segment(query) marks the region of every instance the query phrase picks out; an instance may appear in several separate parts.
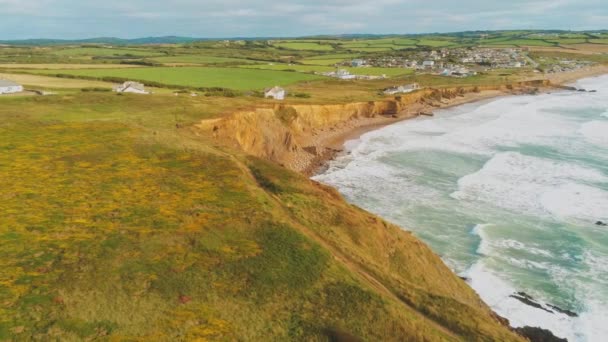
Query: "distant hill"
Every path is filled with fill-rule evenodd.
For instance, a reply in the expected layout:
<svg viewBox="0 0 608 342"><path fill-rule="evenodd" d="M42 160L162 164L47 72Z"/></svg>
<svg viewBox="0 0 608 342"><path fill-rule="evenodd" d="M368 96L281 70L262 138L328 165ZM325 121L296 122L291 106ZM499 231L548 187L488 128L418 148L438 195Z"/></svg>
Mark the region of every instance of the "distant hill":
<svg viewBox="0 0 608 342"><path fill-rule="evenodd" d="M148 37L130 39L126 39L113 37L101 37L75 40L55 39L35 39L13 40L0 40L0 45L44 46L79 44L100 44L123 45L171 44L190 43L200 41L229 40L259 40L282 39L372 39L384 37L408 37L431 36L439 35L446 36L466 37L471 35L509 33L529 34L534 33L604 33L608 32L607 30L570 31L564 30L498 30L494 31L486 30L480 30L476 31L470 31L443 33L437 33L397 34L368 34L364 33L352 34L316 35L297 37L238 37L216 38L200 38L176 36Z"/></svg>
<svg viewBox="0 0 608 342"><path fill-rule="evenodd" d="M149 37L130 39L126 39L111 37L104 37L76 40L50 39L36 39L14 40L0 40L0 44L13 45L26 45L30 46L53 45L85 44L101 44L124 45L135 45L158 44L168 44L189 43L197 41L209 40L211 39L173 36L165 36L163 37Z"/></svg>

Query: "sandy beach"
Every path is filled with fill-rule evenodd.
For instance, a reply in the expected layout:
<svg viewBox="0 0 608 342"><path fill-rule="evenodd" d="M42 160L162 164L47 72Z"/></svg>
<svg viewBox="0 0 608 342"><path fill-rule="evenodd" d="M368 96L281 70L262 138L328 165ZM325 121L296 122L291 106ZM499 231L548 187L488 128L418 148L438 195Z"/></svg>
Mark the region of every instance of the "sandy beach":
<svg viewBox="0 0 608 342"><path fill-rule="evenodd" d="M417 117L422 113L431 114L436 110L503 96L523 94L521 90L488 90L475 93L469 93L450 99L445 99L432 105L426 104L416 104L397 114L390 117L382 116L354 119L324 130L315 132L303 141L306 146L316 146L318 150L324 151L313 159L306 153L296 156L300 165L303 165L301 172L309 176L322 172L329 161L342 152L345 142L356 139L366 133L401 121ZM579 79L607 74L608 66L603 65L567 72L542 75L544 77L531 77L526 80L548 79L553 86L539 89L539 93L544 93L555 91L557 86L565 85Z"/></svg>

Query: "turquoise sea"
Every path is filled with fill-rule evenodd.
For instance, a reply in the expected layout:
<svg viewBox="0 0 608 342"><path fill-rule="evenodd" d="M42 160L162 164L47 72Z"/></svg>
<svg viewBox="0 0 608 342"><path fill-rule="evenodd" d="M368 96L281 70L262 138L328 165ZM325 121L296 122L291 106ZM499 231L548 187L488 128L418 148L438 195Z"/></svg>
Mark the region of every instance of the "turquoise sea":
<svg viewBox="0 0 608 342"><path fill-rule="evenodd" d="M556 335L572 341L608 341L608 226L596 225L597 221L608 222L608 75L579 81L574 86L598 92L557 91L551 94L510 96L439 111L435 117L409 120L368 133L346 144L346 153L330 163L329 169L313 179L335 186L350 201L411 231L431 246L456 273L467 278L469 283L497 313L509 319L513 326L536 326L551 330ZM540 307L531 306L512 296L517 292L526 292Z"/></svg>

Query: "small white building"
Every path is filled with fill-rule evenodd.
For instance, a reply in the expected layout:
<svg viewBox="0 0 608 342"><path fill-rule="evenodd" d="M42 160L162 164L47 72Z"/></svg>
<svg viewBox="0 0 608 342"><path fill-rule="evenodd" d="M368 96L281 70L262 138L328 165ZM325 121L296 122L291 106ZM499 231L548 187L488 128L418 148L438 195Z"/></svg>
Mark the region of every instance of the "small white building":
<svg viewBox="0 0 608 342"><path fill-rule="evenodd" d="M284 99L286 95L286 90L281 87L277 86L273 87L273 88L265 90L264 95L265 98L272 98L276 100L284 100Z"/></svg>
<svg viewBox="0 0 608 342"><path fill-rule="evenodd" d="M351 66L354 67L361 67L365 65L367 63L364 60L360 59L354 59L353 61L352 59Z"/></svg>
<svg viewBox="0 0 608 342"><path fill-rule="evenodd" d="M0 79L0 94L9 94L21 92L24 90L23 86L15 82L8 80L4 80Z"/></svg>
<svg viewBox="0 0 608 342"><path fill-rule="evenodd" d="M512 62L510 65L510 67L515 68L520 68L522 67L522 63L517 61L516 62Z"/></svg>
<svg viewBox="0 0 608 342"><path fill-rule="evenodd" d="M423 65L422 63L423 68L428 69L432 69L435 65L435 61L431 60L430 60L423 61Z"/></svg>
<svg viewBox="0 0 608 342"><path fill-rule="evenodd" d="M344 69L341 69L336 72L336 77L340 79L346 80L355 79L356 77L356 75L351 75L349 71Z"/></svg>
<svg viewBox="0 0 608 342"><path fill-rule="evenodd" d="M132 81L127 81L122 84L117 86L113 88L114 91L120 93L128 93L145 94L149 94L151 93L145 90L145 86L141 83Z"/></svg>
<svg viewBox="0 0 608 342"><path fill-rule="evenodd" d="M388 95L392 95L400 93L409 93L422 88L420 86L418 83L411 83L413 84L402 85L395 87L388 88L384 90L384 94Z"/></svg>

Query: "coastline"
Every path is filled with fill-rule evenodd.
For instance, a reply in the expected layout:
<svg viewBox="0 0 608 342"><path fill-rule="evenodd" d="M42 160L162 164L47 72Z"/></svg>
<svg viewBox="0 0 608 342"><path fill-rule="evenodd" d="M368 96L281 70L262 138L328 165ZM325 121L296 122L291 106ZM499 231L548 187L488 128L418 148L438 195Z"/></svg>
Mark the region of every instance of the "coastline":
<svg viewBox="0 0 608 342"><path fill-rule="evenodd" d="M508 326L519 334L526 337L547 338L547 340L564 341L563 331L559 335L557 329L542 327L539 325L526 320L521 325L521 319L518 325L516 319L511 321L502 317L503 313L498 314L499 309L491 306L494 313L499 317L504 320L504 324ZM567 85L581 79L597 77L604 75L608 75L608 66L601 66L601 67L569 73L550 75L552 86L539 89L538 94L544 94L568 89ZM508 289L511 293L509 297L518 301L531 308L541 309L552 314L559 314L577 318L582 317L589 319L584 312L576 312L565 309L551 303L538 301L528 294L516 288ZM331 138L325 138L325 142L334 143L333 148L343 147L346 142L358 138L365 133L411 118L409 117L401 117L396 119L391 123L384 124L382 123L365 125L341 132L337 133ZM456 99L445 106L439 107L442 109L479 101L496 98L500 96L517 95L517 91L493 91L474 94L479 96L472 96ZM469 286L473 287L469 273L466 273L462 278ZM329 158L325 160L325 164L319 166L316 170L322 172L322 168L338 154L336 153ZM484 298L483 299L489 306L491 302ZM487 291L496 291L494 288ZM588 90L593 90L593 88L588 88ZM513 321L517 324L512 325Z"/></svg>
<svg viewBox="0 0 608 342"><path fill-rule="evenodd" d="M345 142L357 139L366 133L406 120L418 117L422 113L434 114L436 109L445 109L462 105L510 95L533 94L520 90L484 90L477 93L469 93L450 99L446 99L432 104L415 104L391 117L382 116L370 118L362 118L351 120L340 125L323 131L316 132L308 139L307 143L325 151L312 159L298 161L305 166L300 171L308 177L324 172L328 163L343 151ZM549 80L553 86L541 88L534 94L546 94L560 89L559 87L584 78L600 76L608 73L608 65L600 65L593 67L567 72L544 75L544 79ZM531 78L527 80L536 80L539 78Z"/></svg>

